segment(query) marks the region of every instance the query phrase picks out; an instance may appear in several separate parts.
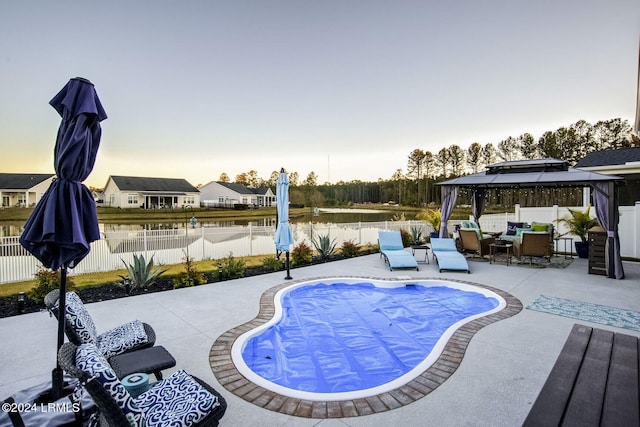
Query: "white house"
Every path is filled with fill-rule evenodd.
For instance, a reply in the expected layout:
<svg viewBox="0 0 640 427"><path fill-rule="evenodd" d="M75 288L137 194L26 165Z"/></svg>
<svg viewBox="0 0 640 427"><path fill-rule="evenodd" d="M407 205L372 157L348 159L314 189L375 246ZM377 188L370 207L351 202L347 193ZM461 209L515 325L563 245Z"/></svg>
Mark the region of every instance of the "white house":
<svg viewBox="0 0 640 427"><path fill-rule="evenodd" d="M202 205L208 207L233 207L240 204L255 207L268 207L275 206L275 195L270 188L255 188L247 187L243 184L219 182L212 181L200 188L200 197Z"/></svg>
<svg viewBox="0 0 640 427"><path fill-rule="evenodd" d="M173 208L188 205L196 207L200 205L200 193L198 189L183 179L135 177L127 176L110 176L104 190L104 206L110 207L155 209L162 208Z"/></svg>
<svg viewBox="0 0 640 427"><path fill-rule="evenodd" d="M55 175L53 174L31 174L9 173L0 173L0 198L2 203L1 207L24 207L33 206L38 203L44 193L49 187Z"/></svg>
<svg viewBox="0 0 640 427"><path fill-rule="evenodd" d="M633 147L631 148L609 149L588 153L584 158L577 162L576 168L582 169L609 175L616 175L624 178L626 184L619 188L619 205L624 206L631 206L640 201L640 147Z"/></svg>

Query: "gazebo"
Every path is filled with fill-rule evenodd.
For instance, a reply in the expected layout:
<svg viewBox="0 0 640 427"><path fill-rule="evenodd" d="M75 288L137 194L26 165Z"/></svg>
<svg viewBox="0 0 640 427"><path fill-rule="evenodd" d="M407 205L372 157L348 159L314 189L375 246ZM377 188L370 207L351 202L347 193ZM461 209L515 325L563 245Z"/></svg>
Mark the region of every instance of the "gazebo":
<svg viewBox="0 0 640 427"><path fill-rule="evenodd" d="M455 206L459 188L463 187L472 190L472 214L477 223L484 209L486 189L554 187L591 187L595 211L598 222L607 233L607 247L606 266L608 278L624 279L624 274L620 252L620 245L618 231L619 216L617 190L619 184L623 182L623 177L601 174L569 167L567 162L552 158L503 162L488 166L486 171L445 181L437 184L441 186L442 200L440 237L448 237L447 222Z"/></svg>

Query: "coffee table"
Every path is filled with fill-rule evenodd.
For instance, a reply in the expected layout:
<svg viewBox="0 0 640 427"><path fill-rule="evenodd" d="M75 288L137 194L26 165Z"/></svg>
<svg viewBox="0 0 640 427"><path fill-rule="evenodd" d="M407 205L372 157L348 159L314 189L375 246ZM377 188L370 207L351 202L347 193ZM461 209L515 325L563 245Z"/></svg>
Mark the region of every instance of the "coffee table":
<svg viewBox="0 0 640 427"><path fill-rule="evenodd" d="M505 249L507 259L506 263L508 267L511 263L512 251L513 243L490 243L489 246L490 259L490 264L495 262L496 255L499 249Z"/></svg>

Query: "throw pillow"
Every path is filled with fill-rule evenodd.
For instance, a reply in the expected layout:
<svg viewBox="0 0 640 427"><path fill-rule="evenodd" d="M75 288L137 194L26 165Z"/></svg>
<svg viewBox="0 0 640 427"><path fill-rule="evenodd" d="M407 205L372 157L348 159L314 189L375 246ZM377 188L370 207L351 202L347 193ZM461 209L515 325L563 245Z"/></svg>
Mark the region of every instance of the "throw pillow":
<svg viewBox="0 0 640 427"><path fill-rule="evenodd" d="M534 232L547 232L548 230L548 225L546 224L540 224L532 223L532 227L531 227Z"/></svg>
<svg viewBox="0 0 640 427"><path fill-rule="evenodd" d="M523 228L524 224L524 222L510 222L510 220L507 224L507 228L506 235L516 235L516 229L519 228Z"/></svg>

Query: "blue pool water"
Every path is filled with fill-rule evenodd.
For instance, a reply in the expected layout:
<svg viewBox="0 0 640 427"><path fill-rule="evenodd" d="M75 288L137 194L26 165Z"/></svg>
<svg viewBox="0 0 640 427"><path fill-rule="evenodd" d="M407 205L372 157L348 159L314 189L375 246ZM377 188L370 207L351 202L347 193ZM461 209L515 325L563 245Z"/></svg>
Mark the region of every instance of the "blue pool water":
<svg viewBox="0 0 640 427"><path fill-rule="evenodd" d="M262 379L286 389L314 393L342 393L374 388L394 381L412 371L430 357L435 347L440 343L437 356L452 333L460 326L473 318L498 310L500 297L483 289L476 291L469 284L462 288L448 286L442 281L421 281L379 286L369 282L319 282L293 288L281 294L281 315L244 341L240 356L248 369Z"/></svg>

